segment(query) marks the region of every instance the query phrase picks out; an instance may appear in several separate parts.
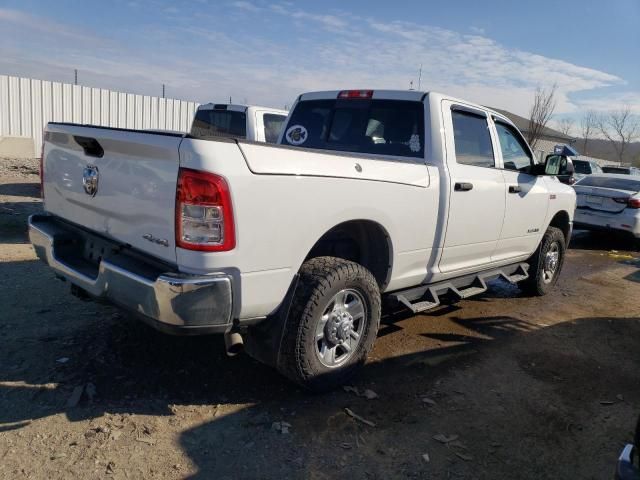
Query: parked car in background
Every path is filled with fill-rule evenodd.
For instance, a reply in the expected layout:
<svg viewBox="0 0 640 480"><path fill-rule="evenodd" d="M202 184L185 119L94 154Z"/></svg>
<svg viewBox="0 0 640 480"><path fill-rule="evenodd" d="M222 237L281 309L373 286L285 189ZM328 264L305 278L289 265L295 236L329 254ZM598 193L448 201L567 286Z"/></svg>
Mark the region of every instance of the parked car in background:
<svg viewBox="0 0 640 480"><path fill-rule="evenodd" d="M618 174L627 175L640 175L640 168L635 167L613 166L603 166L602 169L604 173Z"/></svg>
<svg viewBox="0 0 640 480"><path fill-rule="evenodd" d="M223 333L229 354L237 354L245 341L248 354L274 367L296 383L315 390L326 390L343 382L364 363L377 337L383 299L417 313L439 306L443 296L461 299L487 291L489 280L501 277L538 296L552 291L561 271L571 233L576 197L574 190L556 180L568 164L538 165L524 137L508 118L487 108L443 94L412 91L347 90L303 94L296 101L278 145L246 141L240 134L252 107L201 108L190 136L54 123L46 127L42 176L44 214L30 217L30 238L39 257L72 285L72 293L84 298L99 297L131 310L162 331L183 334Z"/></svg>
<svg viewBox="0 0 640 480"><path fill-rule="evenodd" d="M190 133L194 137L200 138L217 137L221 136L238 138L260 142L277 143L282 127L287 117L288 113L282 110L263 107L228 104L219 104L207 103L199 106L195 114Z"/></svg>
<svg viewBox="0 0 640 480"><path fill-rule="evenodd" d="M604 173L588 175L577 182L574 186L577 196L577 205L574 222L575 228L598 229L607 229L623 231L633 234L636 238L640 238L640 177L625 175Z"/></svg>
<svg viewBox="0 0 640 480"><path fill-rule="evenodd" d="M574 177L576 181L584 177L585 175L589 175L599 173L603 173L602 169L595 161L589 160L583 160L573 159L572 162L574 166Z"/></svg>
<svg viewBox="0 0 640 480"><path fill-rule="evenodd" d="M640 418L638 417L633 444L627 444L620 455L616 467L615 480L640 480L640 454L639 450L640 446Z"/></svg>

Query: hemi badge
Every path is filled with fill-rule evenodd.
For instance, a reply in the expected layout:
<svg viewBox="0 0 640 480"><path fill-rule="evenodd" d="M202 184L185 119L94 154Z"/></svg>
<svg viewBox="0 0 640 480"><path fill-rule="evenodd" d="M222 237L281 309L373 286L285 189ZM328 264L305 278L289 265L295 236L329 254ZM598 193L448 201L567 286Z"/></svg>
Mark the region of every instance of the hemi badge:
<svg viewBox="0 0 640 480"><path fill-rule="evenodd" d="M552 200L556 199L556 194L550 194L550 199Z"/></svg>

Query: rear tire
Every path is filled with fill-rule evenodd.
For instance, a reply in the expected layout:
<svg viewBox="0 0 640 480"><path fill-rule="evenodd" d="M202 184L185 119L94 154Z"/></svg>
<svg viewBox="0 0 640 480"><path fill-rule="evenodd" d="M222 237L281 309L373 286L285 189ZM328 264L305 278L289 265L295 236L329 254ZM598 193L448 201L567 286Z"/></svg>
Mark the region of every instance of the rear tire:
<svg viewBox="0 0 640 480"><path fill-rule="evenodd" d="M534 255L528 260L529 268L529 278L519 283L519 285L522 290L529 294L537 296L541 296L545 295L551 291L556 283L563 266L566 250L566 244L564 233L559 228L553 227L548 227Z"/></svg>
<svg viewBox="0 0 640 480"><path fill-rule="evenodd" d="M364 364L377 336L381 312L380 292L375 277L364 267L356 263L335 257L318 257L305 262L301 268L299 281L294 296L282 340L278 364L278 370L294 382L313 391L327 391L344 383Z"/></svg>

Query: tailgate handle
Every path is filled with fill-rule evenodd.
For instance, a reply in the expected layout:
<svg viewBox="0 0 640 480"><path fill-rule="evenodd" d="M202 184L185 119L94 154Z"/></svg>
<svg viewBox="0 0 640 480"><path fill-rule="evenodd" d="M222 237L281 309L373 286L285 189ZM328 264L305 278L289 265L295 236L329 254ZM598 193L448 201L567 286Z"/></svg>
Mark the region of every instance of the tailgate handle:
<svg viewBox="0 0 640 480"><path fill-rule="evenodd" d="M77 144L83 148L85 155L100 158L104 156L104 151L102 147L98 141L94 138L81 136L75 136L73 137Z"/></svg>

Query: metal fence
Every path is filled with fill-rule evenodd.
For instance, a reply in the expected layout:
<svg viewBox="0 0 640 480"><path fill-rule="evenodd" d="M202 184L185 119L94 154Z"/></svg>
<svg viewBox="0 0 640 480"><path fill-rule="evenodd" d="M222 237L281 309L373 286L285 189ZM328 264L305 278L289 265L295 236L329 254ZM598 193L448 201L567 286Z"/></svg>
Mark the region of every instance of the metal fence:
<svg viewBox="0 0 640 480"><path fill-rule="evenodd" d="M133 94L77 85L34 79L0 75L0 137L22 137L33 138L36 153L42 141L42 131L47 122L52 121L77 123L122 128L188 131L198 103L194 102Z"/></svg>

